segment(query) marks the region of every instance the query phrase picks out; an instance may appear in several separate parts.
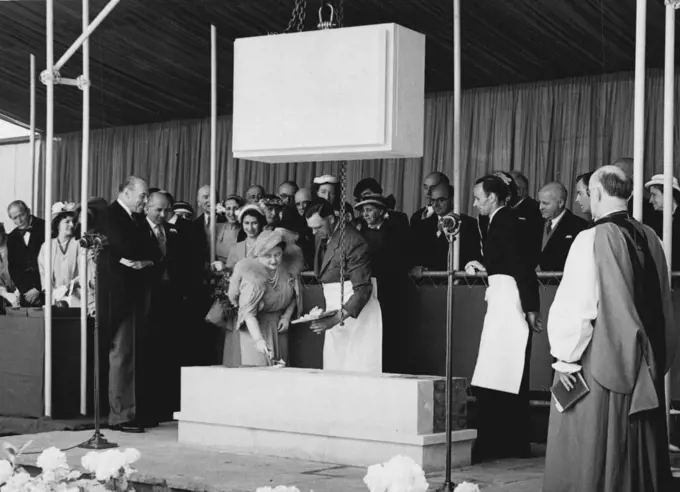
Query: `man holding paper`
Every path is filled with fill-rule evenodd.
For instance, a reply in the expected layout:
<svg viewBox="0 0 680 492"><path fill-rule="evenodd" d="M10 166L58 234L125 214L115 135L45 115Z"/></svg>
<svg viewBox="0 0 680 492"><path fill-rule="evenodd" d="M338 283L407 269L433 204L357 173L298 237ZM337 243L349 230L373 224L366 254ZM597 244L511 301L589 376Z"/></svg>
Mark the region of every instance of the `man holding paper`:
<svg viewBox="0 0 680 492"><path fill-rule="evenodd" d="M579 233L567 257L563 278L551 308L548 321L548 332L552 355L557 359L553 402L550 417L544 486L544 492L590 491L607 492L667 491L672 486L667 437L664 376L671 366L678 336L674 320L666 262L662 246L653 230L630 217L626 206L632 191L632 180L619 168L605 165L592 175L589 185L594 227Z"/></svg>

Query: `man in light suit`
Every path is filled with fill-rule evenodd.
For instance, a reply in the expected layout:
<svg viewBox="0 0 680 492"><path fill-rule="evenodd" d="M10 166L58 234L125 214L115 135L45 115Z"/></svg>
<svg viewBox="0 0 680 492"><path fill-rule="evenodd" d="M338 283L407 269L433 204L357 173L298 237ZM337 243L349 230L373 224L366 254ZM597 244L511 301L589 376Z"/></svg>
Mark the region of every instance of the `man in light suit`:
<svg viewBox="0 0 680 492"><path fill-rule="evenodd" d="M31 214L30 210L24 202L19 200L11 203L8 208L8 214L16 227L9 235L7 240L8 266L10 276L21 294L20 302L23 307L41 306L43 302L41 281L38 264L38 255L45 238L45 222Z"/></svg>
<svg viewBox="0 0 680 492"><path fill-rule="evenodd" d="M149 246L150 242L140 214L143 210L147 200L148 187L145 180L131 175L120 185L118 197L107 209L107 230L109 245L110 289L110 313L108 324L111 337L109 380L110 428L125 432L144 432L144 427L154 424L151 411L153 400L150 391L153 385L145 371L145 357L150 351L148 344L148 316L150 301L150 278L154 267L161 259L157 251Z"/></svg>

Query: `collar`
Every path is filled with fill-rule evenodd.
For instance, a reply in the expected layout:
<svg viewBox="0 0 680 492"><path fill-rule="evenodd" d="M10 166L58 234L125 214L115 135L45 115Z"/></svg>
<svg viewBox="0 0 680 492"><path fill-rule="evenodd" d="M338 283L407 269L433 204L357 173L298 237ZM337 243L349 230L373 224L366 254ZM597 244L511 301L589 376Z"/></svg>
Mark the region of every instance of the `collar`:
<svg viewBox="0 0 680 492"><path fill-rule="evenodd" d="M490 224L494 217L497 213L499 211L504 208L505 208L505 204L494 211L489 215L489 224Z"/></svg>
<svg viewBox="0 0 680 492"><path fill-rule="evenodd" d="M168 223L174 225L176 224L179 217L177 214L174 214L171 218L166 221Z"/></svg>
<svg viewBox="0 0 680 492"><path fill-rule="evenodd" d="M554 230L561 219L562 219L566 212L566 207L558 216L552 219L551 220L551 229L553 229Z"/></svg>
<svg viewBox="0 0 680 492"><path fill-rule="evenodd" d="M119 199L117 199L117 201L121 207L125 210L129 217L132 218L132 213L130 209Z"/></svg>
<svg viewBox="0 0 680 492"><path fill-rule="evenodd" d="M384 221L376 225L372 226L366 224L368 229L373 230L380 230L383 225L384 225Z"/></svg>
<svg viewBox="0 0 680 492"><path fill-rule="evenodd" d="M516 208L519 207L522 202L526 200L527 197L526 196L520 200L514 205L513 204L512 208Z"/></svg>
<svg viewBox="0 0 680 492"><path fill-rule="evenodd" d="M152 231L156 231L156 230L161 228L161 226L152 222L147 215L146 219L150 227L151 227Z"/></svg>

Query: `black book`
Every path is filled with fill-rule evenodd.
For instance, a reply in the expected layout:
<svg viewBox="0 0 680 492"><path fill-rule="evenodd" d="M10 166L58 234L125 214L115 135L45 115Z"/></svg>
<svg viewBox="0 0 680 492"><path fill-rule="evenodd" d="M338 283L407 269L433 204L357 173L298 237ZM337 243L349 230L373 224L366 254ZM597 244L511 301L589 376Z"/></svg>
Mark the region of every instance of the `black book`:
<svg viewBox="0 0 680 492"><path fill-rule="evenodd" d="M588 394L590 390L580 372L574 375L576 376L576 380L573 384L574 386L572 390L567 390L559 379L551 388L551 392L555 399L558 411L563 412L574 406L579 401Z"/></svg>

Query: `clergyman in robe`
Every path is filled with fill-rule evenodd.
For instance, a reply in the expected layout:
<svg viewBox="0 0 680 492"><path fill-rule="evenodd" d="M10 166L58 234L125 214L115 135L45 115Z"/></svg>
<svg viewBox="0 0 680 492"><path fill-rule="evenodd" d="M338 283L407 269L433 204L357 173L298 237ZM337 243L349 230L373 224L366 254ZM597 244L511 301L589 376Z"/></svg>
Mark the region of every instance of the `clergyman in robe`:
<svg viewBox="0 0 680 492"><path fill-rule="evenodd" d="M675 325L666 263L661 243L652 229L631 218L627 210L627 202L632 191L632 179L616 166L605 166L594 172L589 184L594 226L578 235L568 255L563 278L551 308L548 321L548 332L552 355L557 359L555 381L571 392L579 371L590 391L567 410L558 409L554 399L551 406L544 485L544 492L569 492L584 491L615 492L670 491L672 482L667 435L664 377L671 365L679 333Z"/></svg>

